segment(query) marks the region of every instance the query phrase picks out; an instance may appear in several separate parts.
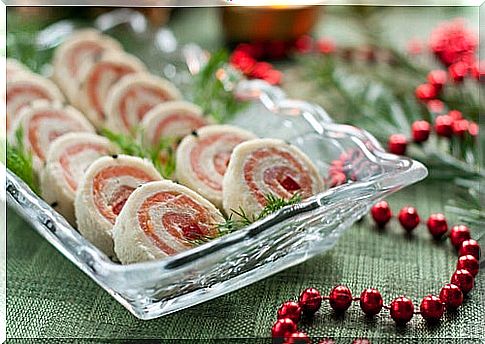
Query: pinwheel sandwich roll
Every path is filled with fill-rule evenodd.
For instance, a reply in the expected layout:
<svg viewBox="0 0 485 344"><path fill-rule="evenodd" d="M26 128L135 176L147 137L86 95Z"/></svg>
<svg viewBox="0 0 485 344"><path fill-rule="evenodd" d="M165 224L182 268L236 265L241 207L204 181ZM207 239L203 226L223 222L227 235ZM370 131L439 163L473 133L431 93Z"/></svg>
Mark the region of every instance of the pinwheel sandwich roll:
<svg viewBox="0 0 485 344"><path fill-rule="evenodd" d="M92 163L85 172L81 182L78 187L74 204L75 214L78 229L83 236L110 257L115 257L113 246L112 230L116 220L128 198L137 187L147 182L163 180L159 173L149 161L141 158L124 155L114 155L107 157L102 157Z"/></svg>
<svg viewBox="0 0 485 344"><path fill-rule="evenodd" d="M223 207L227 214L234 214L233 210L243 209L248 217L258 216L263 208L267 205L267 198L268 194L287 200L297 194L303 199L307 198L323 190L324 186L323 181L314 165L310 160L300 149L281 140L273 139L258 139L242 143L234 149L223 181Z"/></svg>
<svg viewBox="0 0 485 344"><path fill-rule="evenodd" d="M19 75L26 74L32 74L32 73L27 67L17 60L12 58L7 58L6 61L6 79L7 81L19 76Z"/></svg>
<svg viewBox="0 0 485 344"><path fill-rule="evenodd" d="M208 124L208 121L204 118L202 109L194 104L184 101L167 101L156 106L147 113L142 122L141 127L141 137L142 142L145 147L157 147L163 139L167 139L175 141L182 138L196 130Z"/></svg>
<svg viewBox="0 0 485 344"><path fill-rule="evenodd" d="M79 91L80 79L83 70L100 58L104 52L111 50L122 51L122 47L118 42L94 29L84 29L75 32L64 41L55 51L53 61L53 78L66 95L71 103L78 106L78 99L77 95Z"/></svg>
<svg viewBox="0 0 485 344"><path fill-rule="evenodd" d="M41 182L42 198L68 220L75 227L74 202L77 188L90 164L102 156L111 155L116 153L118 149L106 138L90 133L69 133L58 138L52 142L47 153L46 164L41 173Z"/></svg>
<svg viewBox="0 0 485 344"><path fill-rule="evenodd" d="M52 81L34 73L18 72L11 77L7 79L6 88L6 99L7 129L11 128L16 119L23 108L30 105L34 100L64 101L64 97L59 89Z"/></svg>
<svg viewBox="0 0 485 344"><path fill-rule="evenodd" d="M185 137L180 144L177 150L176 157L176 178L182 184L194 190L220 208L222 207L222 181L232 152L235 147L242 142L257 138L252 133L230 125L211 125L200 128L192 134Z"/></svg>
<svg viewBox="0 0 485 344"><path fill-rule="evenodd" d="M170 82L162 78L145 73L137 73L125 76L111 88L106 101L106 105L105 109L107 118L107 127L113 131L130 134L134 134L136 128L144 118L147 112L159 104L168 101L181 99L181 95L177 88Z"/></svg>
<svg viewBox="0 0 485 344"><path fill-rule="evenodd" d="M91 64L81 72L80 80L79 107L86 115L91 122L98 128L104 127L105 121L105 116L104 107L108 93L114 84L120 80L123 76L145 70L143 63L138 58L123 52L110 50L102 54L101 58Z"/></svg>
<svg viewBox="0 0 485 344"><path fill-rule="evenodd" d="M83 132L94 133L95 129L93 127L80 112L71 106L65 105L60 102L52 102L44 100L38 100L23 109L14 124L10 136L10 140L14 145L18 144L17 139L17 131L21 130L22 135L21 139L26 150L32 153L34 168L39 173L45 162L50 144L57 138L65 134L72 132Z"/></svg>
<svg viewBox="0 0 485 344"><path fill-rule="evenodd" d="M123 264L127 264L162 259L193 247L197 241L209 239L217 236L218 232L217 224L222 223L224 219L218 209L212 204L201 196L188 188L170 181L166 181L148 183L137 189L129 198L117 219L113 230L115 250L117 256Z"/></svg>

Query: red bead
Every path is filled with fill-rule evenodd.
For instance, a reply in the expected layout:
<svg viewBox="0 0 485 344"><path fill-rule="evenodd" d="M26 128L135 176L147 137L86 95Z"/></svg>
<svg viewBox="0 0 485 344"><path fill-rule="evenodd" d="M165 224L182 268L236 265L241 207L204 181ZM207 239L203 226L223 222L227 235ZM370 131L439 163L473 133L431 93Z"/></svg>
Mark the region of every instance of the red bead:
<svg viewBox="0 0 485 344"><path fill-rule="evenodd" d="M313 288L306 288L301 294L299 298L299 304L303 312L310 315L316 313L320 309L322 301L322 297L320 293L317 289Z"/></svg>
<svg viewBox="0 0 485 344"><path fill-rule="evenodd" d="M343 312L347 310L350 306L352 301L352 296L351 292L349 288L345 286L340 285L335 287L334 287L330 293L329 298L330 305L335 311L339 312Z"/></svg>
<svg viewBox="0 0 485 344"><path fill-rule="evenodd" d="M388 148L389 152L390 152L397 155L404 155L406 151L407 143L407 139L404 135L400 134L392 134L394 135L390 135L388 142Z"/></svg>
<svg viewBox="0 0 485 344"><path fill-rule="evenodd" d="M433 100L429 100L427 104L426 103L429 112L434 113L442 113L444 110L445 106L443 102L441 100L437 99L431 99Z"/></svg>
<svg viewBox="0 0 485 344"><path fill-rule="evenodd" d="M451 283L456 285L460 288L464 295L465 294L466 294L473 289L474 285L474 278L472 274L467 270L463 269L459 270L456 270L451 279Z"/></svg>
<svg viewBox="0 0 485 344"><path fill-rule="evenodd" d="M462 115L461 111L456 110L452 110L448 112L448 114L454 121L459 120L463 118Z"/></svg>
<svg viewBox="0 0 485 344"><path fill-rule="evenodd" d="M413 207L405 207L400 210L398 218L400 223L405 230L409 232L416 228L418 225L420 221L420 219L416 209Z"/></svg>
<svg viewBox="0 0 485 344"><path fill-rule="evenodd" d="M360 296L360 306L363 311L366 315L372 316L378 314L381 310L383 305L383 301L382 297L380 293L377 289L372 288L368 288L363 291Z"/></svg>
<svg viewBox="0 0 485 344"><path fill-rule="evenodd" d="M326 338L324 339L317 343L320 344L335 344L335 341L329 338Z"/></svg>
<svg viewBox="0 0 485 344"><path fill-rule="evenodd" d="M357 338L352 341L352 344L371 344L370 340L365 338Z"/></svg>
<svg viewBox="0 0 485 344"><path fill-rule="evenodd" d="M309 344L312 342L311 341L307 334L303 332L295 332L285 339L284 344Z"/></svg>
<svg viewBox="0 0 485 344"><path fill-rule="evenodd" d="M455 82L462 82L464 78L467 74L468 72L468 68L467 64L461 61L459 61L449 66L448 70L450 78Z"/></svg>
<svg viewBox="0 0 485 344"><path fill-rule="evenodd" d="M451 244L457 248L459 248L464 241L470 239L471 237L470 231L468 227L465 225L456 225L451 228L449 237L450 237Z"/></svg>
<svg viewBox="0 0 485 344"><path fill-rule="evenodd" d="M300 53L306 53L310 52L313 48L313 39L311 36L307 35L302 35L295 41L294 46L296 50Z"/></svg>
<svg viewBox="0 0 485 344"><path fill-rule="evenodd" d="M335 43L333 40L327 38L323 38L319 40L318 40L316 44L318 52L319 52L326 55L326 54L330 54L334 52L335 52L336 48Z"/></svg>
<svg viewBox="0 0 485 344"><path fill-rule="evenodd" d="M427 77L428 83L434 86L439 89L441 89L444 84L446 83L447 79L447 75L446 71L440 70L434 70L429 72Z"/></svg>
<svg viewBox="0 0 485 344"><path fill-rule="evenodd" d="M276 321L272 328L272 338L284 338L297 331L297 326L292 320L288 318L283 318L285 319L280 319Z"/></svg>
<svg viewBox="0 0 485 344"><path fill-rule="evenodd" d="M447 308L451 309L455 309L457 308L462 304L463 300L463 294L461 290L457 285L453 284L449 283L451 284L446 284L442 289L440 293L440 300L445 304Z"/></svg>
<svg viewBox="0 0 485 344"><path fill-rule="evenodd" d="M417 87L415 91L415 94L418 99L422 101L428 101L432 99L437 98L436 97L438 93L436 87L430 84L426 83L427 84L422 84Z"/></svg>
<svg viewBox="0 0 485 344"><path fill-rule="evenodd" d="M301 317L301 308L298 303L297 303L293 301L288 301L284 303L283 303L281 307L278 309L277 315L278 319L288 318L290 319L296 324L298 323Z"/></svg>
<svg viewBox="0 0 485 344"><path fill-rule="evenodd" d="M441 115L436 117L435 122L435 130L437 134L438 135L444 137L451 137L453 133L452 125L453 123L453 119L451 116L447 115Z"/></svg>
<svg viewBox="0 0 485 344"><path fill-rule="evenodd" d="M391 303L390 308L390 314L392 318L396 323L401 324L405 324L411 320L413 316L414 311L414 307L413 302L409 299L403 296L394 299Z"/></svg>
<svg viewBox="0 0 485 344"><path fill-rule="evenodd" d="M390 208L387 202L385 201L381 201L377 203L371 208L371 214L374 220L378 226L383 226L387 223L388 223L392 216L392 213Z"/></svg>
<svg viewBox="0 0 485 344"><path fill-rule="evenodd" d="M444 307L442 301L438 297L431 295L424 297L420 306L420 311L423 318L428 321L435 321L439 320L442 316L444 312Z"/></svg>
<svg viewBox="0 0 485 344"><path fill-rule="evenodd" d="M456 136L461 137L462 137L468 132L469 122L469 121L465 119L460 119L462 120L455 120L452 125L453 134Z"/></svg>
<svg viewBox="0 0 485 344"><path fill-rule="evenodd" d="M427 227L429 231L434 238L438 239L444 235L448 230L448 225L445 216L441 213L437 213L435 214L431 214L427 222Z"/></svg>
<svg viewBox="0 0 485 344"><path fill-rule="evenodd" d="M414 142L423 142L427 140L428 140L430 134L431 128L431 127L430 123L424 120L418 120L420 121L415 121L412 125L412 135Z"/></svg>
<svg viewBox="0 0 485 344"><path fill-rule="evenodd" d="M471 255L462 255L464 256L460 256L458 260L456 269L458 270L465 269L463 270L468 270L473 276L474 277L478 274L479 268L479 263L477 259L473 256Z"/></svg>
<svg viewBox="0 0 485 344"><path fill-rule="evenodd" d="M477 123L473 122L469 122L468 133L473 137L479 136L478 135L479 131L479 127Z"/></svg>
<svg viewBox="0 0 485 344"><path fill-rule="evenodd" d="M480 257L480 246L476 240L470 239L462 242L459 252L459 256L467 255L471 255L475 257L478 260Z"/></svg>

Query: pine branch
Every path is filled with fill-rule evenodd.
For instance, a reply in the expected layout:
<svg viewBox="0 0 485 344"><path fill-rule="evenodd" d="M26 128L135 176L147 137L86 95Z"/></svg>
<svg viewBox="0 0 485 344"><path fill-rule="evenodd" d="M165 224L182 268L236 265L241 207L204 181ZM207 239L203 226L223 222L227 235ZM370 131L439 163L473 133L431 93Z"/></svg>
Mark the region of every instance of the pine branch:
<svg viewBox="0 0 485 344"><path fill-rule="evenodd" d="M213 54L200 73L196 75L193 87L194 97L193 101L203 109L205 114L212 116L218 123L224 123L229 121L240 111L246 106L246 103L236 100L232 93L232 89L241 76L228 67L229 53L224 50L219 50Z"/></svg>

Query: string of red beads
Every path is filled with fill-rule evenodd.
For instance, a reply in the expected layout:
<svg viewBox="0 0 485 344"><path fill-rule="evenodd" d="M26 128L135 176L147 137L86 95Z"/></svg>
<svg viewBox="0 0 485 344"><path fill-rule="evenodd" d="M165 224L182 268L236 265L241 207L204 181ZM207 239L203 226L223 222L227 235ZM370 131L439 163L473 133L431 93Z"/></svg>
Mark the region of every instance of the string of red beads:
<svg viewBox="0 0 485 344"><path fill-rule="evenodd" d="M312 342L306 333L299 331L297 325L302 317L312 317L321 307L323 301L329 301L330 306L336 313L343 313L351 306L352 302L359 302L360 307L367 316L374 316L380 313L383 308L389 310L390 316L397 324L403 325L409 322L415 314L420 314L427 322L436 322L440 320L446 308L452 310L458 308L463 302L464 295L471 291L474 285L474 278L479 270L480 247L477 241L471 239L470 229L464 225L453 225L449 232L450 243L458 250L458 259L456 269L451 278L451 282L442 287L439 296L429 295L422 299L417 311L412 300L404 296L400 296L394 299L389 305L385 305L381 294L376 288L367 288L357 297L353 297L349 288L343 285L337 285L330 292L328 296L324 296L315 288L307 288L300 295L298 301L288 301L282 304L277 313L278 319L272 328L272 336L275 342L287 344L294 343L308 344ZM443 213L434 213L427 219L426 224L428 230L434 239L439 239L448 232L448 223ZM401 209L398 216L398 220L404 229L409 232L415 229L422 222L415 207L408 206ZM392 212L387 201L380 201L371 208L371 215L376 224L381 227L386 225L392 219ZM327 339L319 343L328 343Z"/></svg>

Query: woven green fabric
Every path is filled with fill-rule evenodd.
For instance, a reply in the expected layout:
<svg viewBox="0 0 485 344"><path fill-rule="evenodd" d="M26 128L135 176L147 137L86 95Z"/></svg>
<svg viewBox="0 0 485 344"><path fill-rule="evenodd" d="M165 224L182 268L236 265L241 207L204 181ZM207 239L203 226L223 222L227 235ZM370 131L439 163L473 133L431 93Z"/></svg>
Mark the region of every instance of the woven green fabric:
<svg viewBox="0 0 485 344"><path fill-rule="evenodd" d="M454 269L456 255L448 243L437 244L431 241L425 227L420 227L412 237L404 235L396 222L384 231L376 230L368 218L349 229L339 241L336 247L322 255L243 289L180 312L150 321L141 321L134 317L37 234L11 210L7 218L8 227L7 254L7 338L87 338L87 342L108 339L159 339L157 343L172 339L186 339L181 342L267 343L278 306L285 300L297 297L300 291L313 285L326 294L337 283L347 284L356 294L366 287L374 286L381 290L386 302L403 293L416 300L430 293L438 293L441 285L447 283ZM476 286L458 312L446 315L440 325L428 326L418 315L404 328L396 327L385 310L373 320L365 319L357 304L353 305L344 317L335 316L326 303L312 323L301 327L313 337L332 337L339 343L349 343L356 337L367 337L375 343L392 341L396 343L419 342L478 342L485 338L485 280L483 272L477 276ZM426 185L422 183L393 195L390 200L393 210L410 203L417 206L423 218L434 211L442 211L448 196L441 185ZM12 342L27 342L23 339Z"/></svg>

